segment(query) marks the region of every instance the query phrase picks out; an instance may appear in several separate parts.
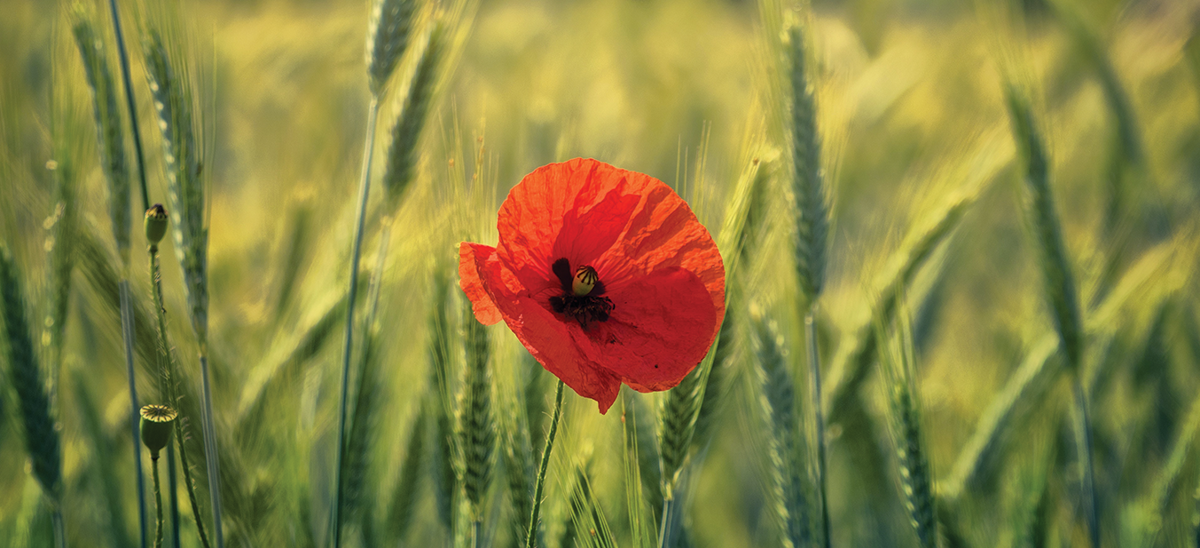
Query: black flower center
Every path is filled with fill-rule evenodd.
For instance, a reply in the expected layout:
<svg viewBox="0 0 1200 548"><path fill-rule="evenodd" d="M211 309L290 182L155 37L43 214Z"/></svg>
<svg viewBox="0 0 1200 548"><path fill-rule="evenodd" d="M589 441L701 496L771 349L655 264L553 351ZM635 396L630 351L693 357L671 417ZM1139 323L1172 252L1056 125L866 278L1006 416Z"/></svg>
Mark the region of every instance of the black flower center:
<svg viewBox="0 0 1200 548"><path fill-rule="evenodd" d="M571 270L569 260L561 257L553 263L552 270L559 281L562 291L560 295L550 297L549 301L554 311L577 321L586 330L589 323L607 321L615 306L609 298L603 296L605 288L594 268L587 265L580 266L573 275Z"/></svg>

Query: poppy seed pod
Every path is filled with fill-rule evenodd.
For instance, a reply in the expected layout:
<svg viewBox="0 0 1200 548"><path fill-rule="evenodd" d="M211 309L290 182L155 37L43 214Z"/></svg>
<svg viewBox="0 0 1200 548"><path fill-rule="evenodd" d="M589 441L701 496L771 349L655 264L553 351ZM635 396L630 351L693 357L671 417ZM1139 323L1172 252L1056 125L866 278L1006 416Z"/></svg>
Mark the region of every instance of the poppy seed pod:
<svg viewBox="0 0 1200 548"><path fill-rule="evenodd" d="M165 234L169 223L169 217L164 207L160 204L155 204L146 211L144 225L146 238L150 244L155 245L159 243Z"/></svg>
<svg viewBox="0 0 1200 548"><path fill-rule="evenodd" d="M141 407L141 437L144 445L150 450L152 459L157 459L161 450L169 444L173 420L177 418L177 412L168 406L151 404Z"/></svg>

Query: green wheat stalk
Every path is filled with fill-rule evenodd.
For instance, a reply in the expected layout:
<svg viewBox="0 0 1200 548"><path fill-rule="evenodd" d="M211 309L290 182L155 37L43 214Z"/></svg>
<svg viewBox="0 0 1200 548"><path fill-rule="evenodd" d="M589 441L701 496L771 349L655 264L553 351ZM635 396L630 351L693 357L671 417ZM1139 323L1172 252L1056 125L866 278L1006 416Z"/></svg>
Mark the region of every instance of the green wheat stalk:
<svg viewBox="0 0 1200 548"><path fill-rule="evenodd" d="M483 520L482 501L490 483L495 437L495 427L491 407L491 356L489 336L486 327L475 320L469 302L464 301L464 343L466 347L466 364L462 390L459 395L458 418L456 425L456 437L459 441L461 454L460 481L470 508L475 547L480 546L480 527Z"/></svg>
<svg viewBox="0 0 1200 548"><path fill-rule="evenodd" d="M806 328L806 344L813 405L814 434L817 453L816 468L822 539L826 548L830 546L830 526L827 506L826 451L821 377L817 335L816 306L825 284L828 240L828 198L821 161L821 137L818 127L813 85L807 67L806 28L797 22L786 28L786 56L785 67L788 90L789 132L792 161L791 186L796 215L795 237L793 253L798 283L805 301L800 308Z"/></svg>
<svg viewBox="0 0 1200 548"><path fill-rule="evenodd" d="M130 416L131 440L133 447L138 506L140 547L147 547L146 529L147 513L145 495L145 483L138 440L139 406L136 388L133 356L134 320L128 305L130 300L128 279L132 217L129 206L131 192L126 153L124 147L123 122L117 100L117 91L100 38L85 10L77 9L74 13L73 33L85 68L85 73L92 95L100 158L109 189L109 212L114 240L123 264L122 276L117 284L120 293L121 321L131 406ZM149 208L136 115L133 105L127 60L115 0L110 0L110 6L117 37L125 81L127 103L134 120L133 129L137 148L143 203Z"/></svg>
<svg viewBox="0 0 1200 548"><path fill-rule="evenodd" d="M449 291L449 279L444 268L434 268L431 286L432 298L428 320L427 351L430 361L430 385L435 388L435 392L426 396L424 404L431 416L433 449L431 463L431 477L435 501L436 514L442 527L449 531L454 531L453 493L455 478L453 463L454 459L452 415L453 411L450 383L451 379L450 330L448 313Z"/></svg>
<svg viewBox="0 0 1200 548"><path fill-rule="evenodd" d="M893 440L895 445L898 469L909 519L920 544L924 548L936 548L938 544L938 524L934 486L922 431L920 404L913 378L915 365L910 334L907 321L901 320L899 332L893 334L888 349L881 354L889 363L886 369L889 378L888 389L890 397ZM888 336L881 332L876 338L887 340Z"/></svg>
<svg viewBox="0 0 1200 548"><path fill-rule="evenodd" d="M165 310L162 289L160 263L157 244L152 239L148 249L151 289L156 316L158 333L157 344L157 353L158 377L161 388L161 394L171 403L171 407L180 408L181 397L177 392L177 383L178 371L172 354L167 332ZM180 418L172 421L187 493L201 543L206 548L210 546L195 490L195 483L191 475L191 468L187 459L187 453L184 443L187 437L185 430L186 415L180 410Z"/></svg>
<svg viewBox="0 0 1200 548"><path fill-rule="evenodd" d="M1072 376L1073 414L1076 431L1077 452L1082 463L1081 467L1084 510L1092 547L1100 546L1099 521L1091 446L1092 435L1087 401L1082 382L1083 329L1077 294L1049 184L1049 162L1028 101L1016 88L1010 85L1005 92L1018 151L1023 163L1028 202L1027 212L1037 241L1039 257L1045 283L1045 294L1052 313L1053 324Z"/></svg>
<svg viewBox="0 0 1200 548"><path fill-rule="evenodd" d="M759 385L759 404L768 434L768 448L771 483L769 504L782 532L782 546L789 548L809 547L813 541L810 511L811 506L804 483L803 443L800 421L796 408L796 398L793 379L788 367L782 338L774 324L760 317L751 317L752 341L755 357L755 370Z"/></svg>
<svg viewBox="0 0 1200 548"><path fill-rule="evenodd" d="M8 373L20 407L22 429L33 472L51 506L55 543L58 548L65 548L66 544L61 511L62 485L62 449L56 423L51 414L51 404L36 355L27 316L26 300L17 267L6 246L0 244L0 305L5 327Z"/></svg>
<svg viewBox="0 0 1200 548"><path fill-rule="evenodd" d="M380 3L376 8L381 16L372 16L367 36L367 50L368 78L371 83L371 94L362 168L349 274L349 287L347 294L345 339L343 351L339 416L334 483L334 499L331 509L330 529L332 534L331 545L335 548L341 547L341 519L343 487L342 476L347 420L347 408L355 316L354 312L366 212L370 191L370 178L379 108L383 83L388 80L398 61L407 42L407 32L392 34L393 24L408 24L384 18L397 12L396 1ZM382 40L383 47L377 46L376 39Z"/></svg>
<svg viewBox="0 0 1200 548"><path fill-rule="evenodd" d="M161 36L156 29L150 29L144 50L148 81L159 121L163 145L163 156L171 208L171 224L177 258L183 271L191 324L198 343L202 394L201 421L210 497L213 516L213 537L218 548L224 547L222 524L219 459L208 366L208 300L207 255L208 234L205 218L206 205L204 184L201 177L202 153L193 118L193 92L186 68L174 65Z"/></svg>
<svg viewBox="0 0 1200 548"><path fill-rule="evenodd" d="M753 158L738 180L726 211L719 238L719 247L727 251L722 256L726 258L726 311L715 346L713 364L704 392L692 440L693 449L710 441L714 424L718 418L738 361L737 329L744 304L745 289L749 282L748 269L756 255L760 239L764 236L767 216L767 195L775 157L767 151L764 155Z"/></svg>
<svg viewBox="0 0 1200 548"><path fill-rule="evenodd" d="M501 445L503 461L508 481L509 498L512 511L514 534L518 544L524 544L524 536L527 532L525 520L530 513L532 504L533 453L528 424L520 400L522 396L519 392L517 398L510 398L506 412L501 413L498 422L502 432Z"/></svg>

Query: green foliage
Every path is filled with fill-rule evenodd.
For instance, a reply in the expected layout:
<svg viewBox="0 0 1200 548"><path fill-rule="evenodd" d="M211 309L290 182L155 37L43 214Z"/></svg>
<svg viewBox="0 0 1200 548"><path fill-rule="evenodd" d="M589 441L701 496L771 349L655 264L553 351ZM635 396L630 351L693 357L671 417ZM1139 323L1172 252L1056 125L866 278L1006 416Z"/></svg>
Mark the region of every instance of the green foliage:
<svg viewBox="0 0 1200 548"><path fill-rule="evenodd" d="M541 511L535 546L557 548L565 532L573 545L654 547L666 511L665 544L678 548L820 545L818 479L827 480L831 545L901 548L940 538L940 546L1086 546L1095 522L1100 546L1186 546L1196 541L1196 417L1200 324L1197 294L1200 48L1185 8L1168 3L1026 2L1020 7L878 1L810 5L791 15L777 2L551 2L183 3L174 8L120 2L134 54L133 113L123 101L110 13L41 3L0 2L0 231L23 285L21 342L0 341L0 537L19 546L51 546L59 509L69 545L137 543L137 501L120 307L125 282L139 404L165 402L175 388L184 424L176 443L214 545L202 427L205 388L194 356L205 346L225 533L230 545L325 547L334 483L340 343L351 302L357 304L346 428L346 546L463 546L475 538L499 548L523 545L534 507ZM718 242L726 267L726 312L712 356L670 393L621 393L621 407L602 416L566 389L541 496L533 496L558 383L502 324L485 328L463 313L455 247L466 231L493 245L497 206L511 186L537 166L585 155L655 176L679 189ZM135 169L126 117L164 142L145 154L148 194L172 205L174 235L159 245L185 259L161 266L162 300L153 299L149 273L125 260L143 239L128 228L144 209L130 203ZM357 272L374 280L346 293L366 114L378 100L381 165L366 174L372 189L363 218L367 252ZM820 294L813 337L822 366L828 467L819 478L804 307ZM907 398L897 397L885 336L903 313L914 316ZM26 446L28 401L50 434ZM1091 518L1081 472L1090 453L1096 504ZM182 548L200 546L197 527L184 519ZM58 486L58 505L43 496L43 475ZM50 438L58 439L59 476L52 477ZM1013 201L1015 178L1028 202Z"/></svg>

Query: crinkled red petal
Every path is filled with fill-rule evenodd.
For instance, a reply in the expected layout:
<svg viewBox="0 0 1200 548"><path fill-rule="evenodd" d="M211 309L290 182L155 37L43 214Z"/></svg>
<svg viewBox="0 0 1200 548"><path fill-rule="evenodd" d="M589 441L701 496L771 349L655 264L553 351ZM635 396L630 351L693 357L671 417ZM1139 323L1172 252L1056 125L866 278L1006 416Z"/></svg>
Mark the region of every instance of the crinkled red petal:
<svg viewBox="0 0 1200 548"><path fill-rule="evenodd" d="M460 286L472 304L474 315L483 325L493 325L502 319L500 312L480 278L480 264L485 264L489 261L497 262L495 255L496 248L484 245L464 242L460 244L460 262L459 266Z"/></svg>
<svg viewBox="0 0 1200 548"><path fill-rule="evenodd" d="M586 361L611 371L632 388L644 392L665 390L676 386L705 356L713 339L713 331L717 319L704 284L695 274L678 268L667 268L624 284L622 290L609 293L615 307L608 321L589 324L586 330L576 324L568 324L573 341Z"/></svg>
<svg viewBox="0 0 1200 548"><path fill-rule="evenodd" d="M526 176L510 193L498 213L499 244L496 248L466 243L460 249L460 282L481 322L494 323L501 316L529 351L550 371L582 395L598 400L602 414L614 402L622 381L640 391L664 390L676 385L703 358L714 339L724 315L724 267L714 241L681 198L664 183L646 175L619 169L593 159L579 159L545 166ZM552 312L548 299L562 290L550 267L558 258L567 258L572 266L593 265L615 306L608 321L591 323L585 331L577 321Z"/></svg>
<svg viewBox="0 0 1200 548"><path fill-rule="evenodd" d="M593 159L575 159L567 162L544 166L527 175L509 194L498 214L499 244L497 250L501 260L509 267L533 295L557 290L557 282L550 268L555 259L566 257L574 268L585 263L593 266L611 294L622 285L660 269L676 267L695 273L705 285L719 322L724 315L724 266L718 250L707 230L697 219L685 202L669 186L648 175L620 169Z"/></svg>
<svg viewBox="0 0 1200 548"><path fill-rule="evenodd" d="M545 368L582 396L594 399L598 402L601 413L605 413L617 397L621 382L616 375L587 361L573 342L570 327L578 328L578 324L568 324L525 294L517 278L493 257L494 248L477 244L464 243L460 247L460 274L464 290L473 303L475 315L482 323L494 311L498 318L502 318L524 346ZM468 287L481 287L484 291L467 291Z"/></svg>

